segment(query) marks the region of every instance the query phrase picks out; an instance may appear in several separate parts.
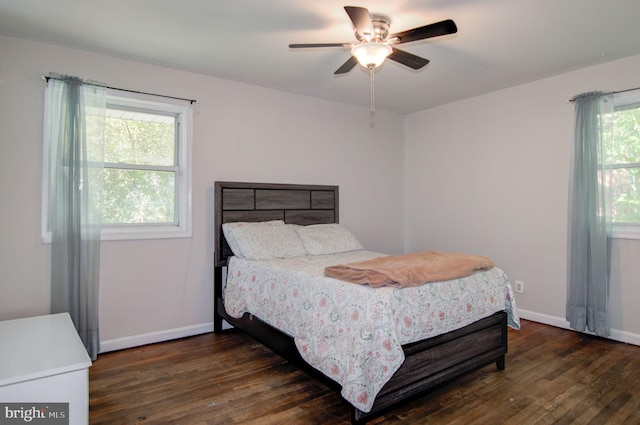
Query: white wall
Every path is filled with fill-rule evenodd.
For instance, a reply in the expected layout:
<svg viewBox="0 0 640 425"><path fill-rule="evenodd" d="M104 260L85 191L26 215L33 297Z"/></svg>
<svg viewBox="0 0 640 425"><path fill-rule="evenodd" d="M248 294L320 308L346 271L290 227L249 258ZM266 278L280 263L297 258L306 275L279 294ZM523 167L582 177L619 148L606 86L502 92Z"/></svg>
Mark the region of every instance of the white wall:
<svg viewBox="0 0 640 425"><path fill-rule="evenodd" d="M101 258L101 341L109 349L209 330L212 320L213 186L215 180L340 185L341 223L350 228L368 249L393 253L403 252L403 164L404 116L378 111L372 126L368 109L356 107L110 57L0 36L0 198L2 202L0 213L0 320L48 313L50 248L40 242L43 88L42 75L52 71L105 82L109 86L197 99L194 112L193 177L193 237L189 239L142 241L103 242Z"/></svg>
<svg viewBox="0 0 640 425"><path fill-rule="evenodd" d="M341 185L341 220L369 249L391 253L429 249L462 251L487 255L506 271L511 280L524 280L527 292L516 299L524 316L564 327L568 173L573 121L572 95L591 90L614 90L640 86L640 56L581 70L405 116L377 111L374 127L366 109L103 56L0 36L0 238L0 320L48 313L50 247L40 242L41 151L44 74L53 71L102 81L111 86L197 99L194 116L193 239L109 242L102 245L101 292L101 339L108 350L212 329L213 181L224 180L332 184ZM636 306L640 291L640 241L618 240L614 246L611 299L614 334L639 344L640 315Z"/></svg>
<svg viewBox="0 0 640 425"><path fill-rule="evenodd" d="M614 91L640 86L640 55L630 58L580 70L416 113L407 116L405 129L406 143L406 250L438 249L481 254L492 258L507 274L512 282L518 280L525 282L525 293L517 297L517 303L525 317L565 327L568 178L573 129L573 106L568 100L576 94L593 90ZM640 311L637 307L640 294L640 241L615 240L613 257L610 322L616 338L640 343Z"/></svg>

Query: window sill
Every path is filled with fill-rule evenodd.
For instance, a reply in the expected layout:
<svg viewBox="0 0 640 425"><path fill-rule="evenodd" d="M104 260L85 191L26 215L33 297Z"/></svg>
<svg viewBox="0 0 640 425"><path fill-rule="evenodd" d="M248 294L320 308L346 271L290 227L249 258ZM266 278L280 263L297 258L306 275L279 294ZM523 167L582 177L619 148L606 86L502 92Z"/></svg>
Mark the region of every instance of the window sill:
<svg viewBox="0 0 640 425"><path fill-rule="evenodd" d="M612 231L612 237L618 239L631 239L640 240L640 226L636 225L614 225Z"/></svg>
<svg viewBox="0 0 640 425"><path fill-rule="evenodd" d="M115 229L103 228L101 234L101 241L114 241L137 240L173 239L176 238L188 238L192 237L191 229L158 227L145 227L147 228L129 229ZM51 244L51 232L42 237L42 243L47 244Z"/></svg>
<svg viewBox="0 0 640 425"><path fill-rule="evenodd" d="M152 227L147 228L131 229L124 230L122 229L113 229L103 228L101 235L101 241L135 240L159 239L182 238L188 238L192 236L192 234L190 230L180 228Z"/></svg>

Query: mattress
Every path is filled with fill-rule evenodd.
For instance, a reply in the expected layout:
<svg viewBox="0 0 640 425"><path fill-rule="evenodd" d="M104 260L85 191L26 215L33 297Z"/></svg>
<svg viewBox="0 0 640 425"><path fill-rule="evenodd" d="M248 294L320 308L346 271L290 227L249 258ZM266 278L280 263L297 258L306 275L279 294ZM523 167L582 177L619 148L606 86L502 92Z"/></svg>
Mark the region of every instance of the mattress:
<svg viewBox="0 0 640 425"><path fill-rule="evenodd" d="M507 311L509 326L518 329L519 325L512 288L504 272L496 267L463 278L400 289L389 287L374 288L345 282L327 277L323 273L325 267L371 259L386 255L364 250L358 250L345 253L264 260L248 260L232 257L229 262L224 295L225 310L232 316L238 318L248 312L292 337L302 357L311 365L342 386L341 395L354 406L364 412L370 412L376 395L405 360L402 345L436 336L465 326L499 311Z"/></svg>

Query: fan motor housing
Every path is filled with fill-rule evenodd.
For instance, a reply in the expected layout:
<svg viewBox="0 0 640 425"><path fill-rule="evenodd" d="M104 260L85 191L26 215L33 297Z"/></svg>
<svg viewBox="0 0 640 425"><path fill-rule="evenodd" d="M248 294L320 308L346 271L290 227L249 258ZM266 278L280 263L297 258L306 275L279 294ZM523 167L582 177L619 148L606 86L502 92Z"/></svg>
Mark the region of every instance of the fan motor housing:
<svg viewBox="0 0 640 425"><path fill-rule="evenodd" d="M387 16L379 14L373 14L372 12L371 17L372 24L374 28L375 34L372 39L368 40L363 36L359 33L355 27L354 28L355 37L361 42L365 42L369 41L373 42L380 41L385 41L388 35L391 22L390 18Z"/></svg>

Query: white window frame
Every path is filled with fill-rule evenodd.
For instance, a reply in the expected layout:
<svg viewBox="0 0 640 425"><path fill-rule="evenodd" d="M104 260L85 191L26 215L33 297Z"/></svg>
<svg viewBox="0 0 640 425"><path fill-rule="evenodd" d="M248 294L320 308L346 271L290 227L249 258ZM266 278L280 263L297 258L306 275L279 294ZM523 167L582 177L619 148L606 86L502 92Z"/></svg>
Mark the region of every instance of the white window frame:
<svg viewBox="0 0 640 425"><path fill-rule="evenodd" d="M612 237L622 239L636 239L640 240L640 223L612 223ZM613 96L614 112L617 107L630 105L633 104L640 104L640 90L632 90L632 91L617 93Z"/></svg>
<svg viewBox="0 0 640 425"><path fill-rule="evenodd" d="M101 241L122 240L185 238L192 236L192 122L193 118L191 102L183 100L113 89L107 89L107 105L144 110L150 112L175 114L178 119L176 149L177 158L176 187L176 212L177 222L162 224L145 224L103 225L101 232ZM49 184L48 180L49 148L48 136L45 130L43 140L42 230L42 239L44 243L51 243L51 236L48 207L49 197L48 190ZM45 87L45 100L49 93ZM45 120L48 111L45 110Z"/></svg>

